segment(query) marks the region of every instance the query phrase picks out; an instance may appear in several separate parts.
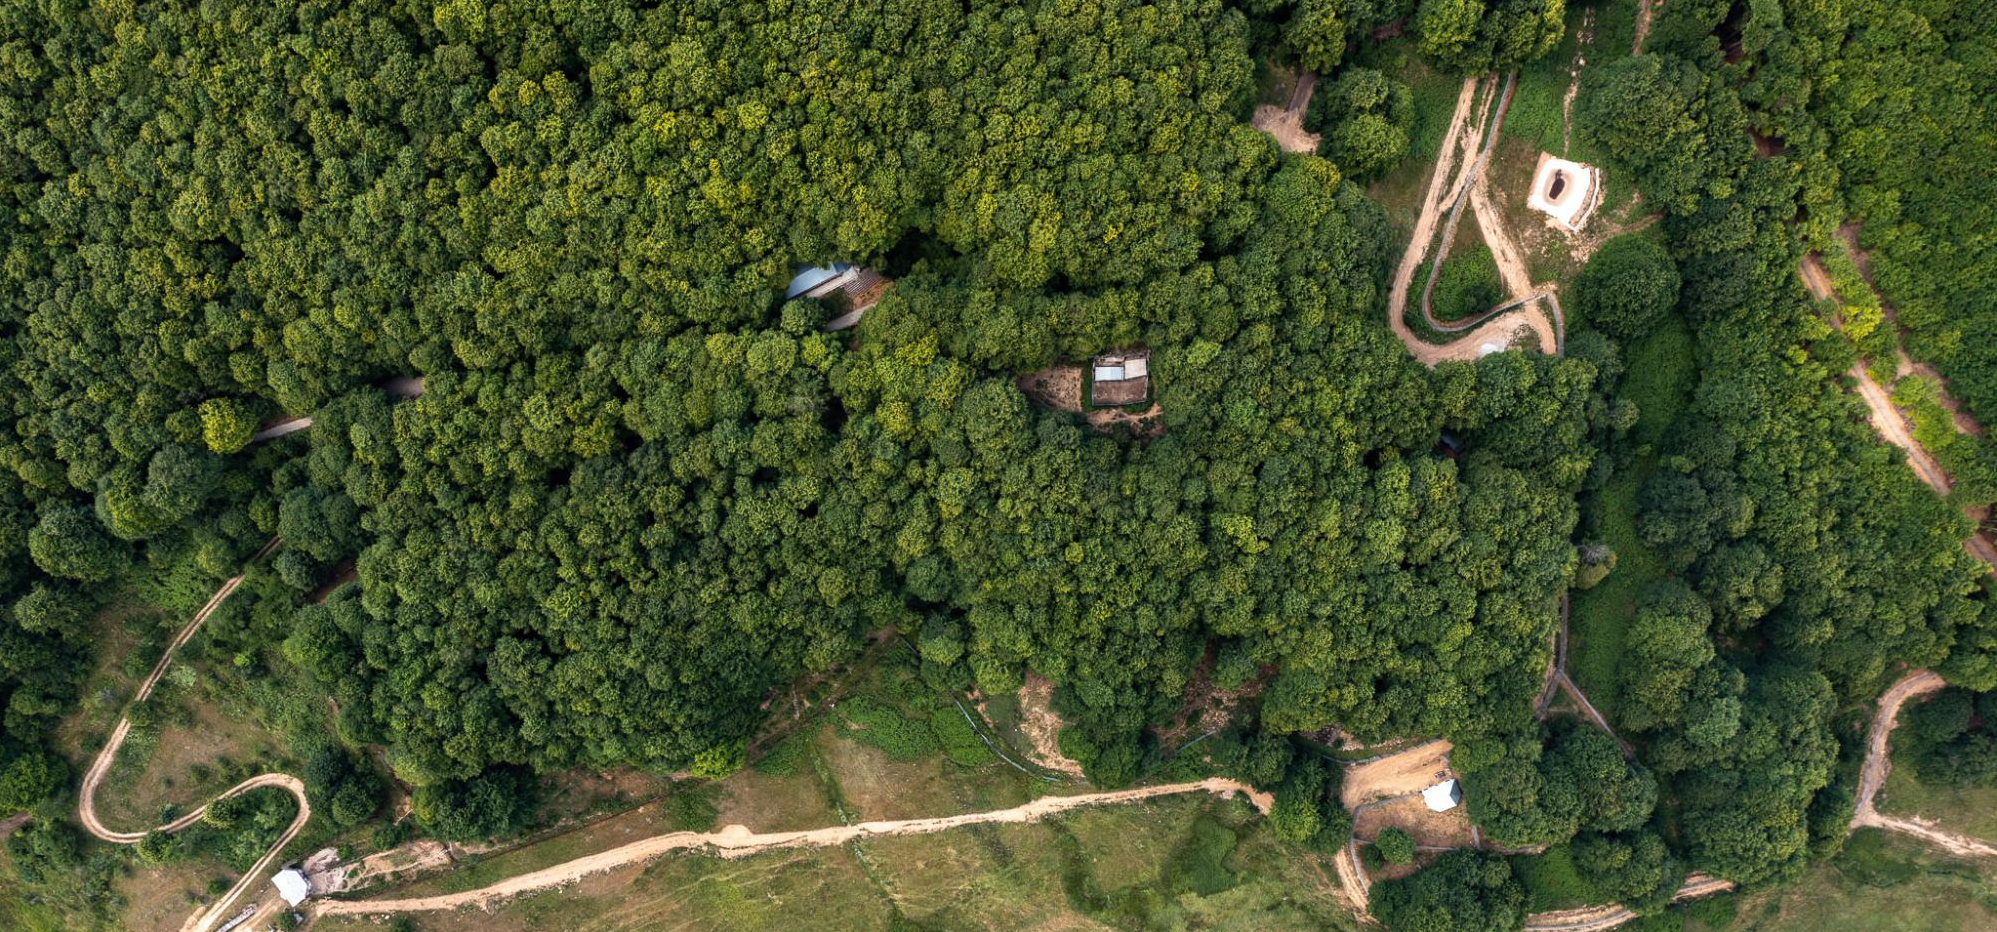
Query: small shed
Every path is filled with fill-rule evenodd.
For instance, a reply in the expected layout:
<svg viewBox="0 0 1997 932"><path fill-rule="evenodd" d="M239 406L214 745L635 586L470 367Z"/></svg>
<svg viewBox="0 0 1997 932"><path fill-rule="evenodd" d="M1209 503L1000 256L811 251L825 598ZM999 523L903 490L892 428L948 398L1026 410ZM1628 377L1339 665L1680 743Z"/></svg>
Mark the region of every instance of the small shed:
<svg viewBox="0 0 1997 932"><path fill-rule="evenodd" d="M1093 360L1089 402L1095 406L1116 406L1144 402L1150 399L1148 375L1148 349L1101 354Z"/></svg>
<svg viewBox="0 0 1997 932"><path fill-rule="evenodd" d="M311 893L311 885L302 872L295 869L286 869L279 872L272 878L272 882L287 905L295 907L305 901Z"/></svg>
<svg viewBox="0 0 1997 932"><path fill-rule="evenodd" d="M1462 795L1458 781L1451 779L1426 788L1422 792L1424 802L1431 811L1442 812L1455 808L1461 801Z"/></svg>

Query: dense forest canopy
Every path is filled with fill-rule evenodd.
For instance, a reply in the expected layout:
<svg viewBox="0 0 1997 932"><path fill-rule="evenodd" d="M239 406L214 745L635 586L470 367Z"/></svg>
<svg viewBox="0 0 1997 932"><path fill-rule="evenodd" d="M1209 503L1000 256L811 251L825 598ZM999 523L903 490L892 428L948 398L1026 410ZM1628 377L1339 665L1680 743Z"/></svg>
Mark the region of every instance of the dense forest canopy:
<svg viewBox="0 0 1997 932"><path fill-rule="evenodd" d="M1215 643L1231 677L1271 670L1265 716L1272 729L1444 734L1521 722L1572 558L1573 491L1590 469L1591 363L1509 356L1431 374L1412 363L1373 320L1389 236L1379 211L1323 160L1287 157L1241 120L1252 89L1247 17L1215 2L805 4L785 10L721 2L664 5L159 4L15 10L4 20L9 377L10 539L48 579L17 582L12 636L66 643L32 620L50 588L85 599L136 561L223 571L273 533L286 539L276 570L303 591L355 556L358 581L270 634L338 700L345 738L387 744L398 777L427 786L506 764L728 769L772 688L851 658L871 631L913 634L939 675L1004 690L1031 668L1062 682L1084 763L1108 782L1134 775L1142 727L1172 713L1197 658ZM1026 400L1018 373L1136 343L1154 350L1162 436L1106 436ZM901 280L851 338L818 332L822 310L776 299L792 267L836 259L884 264ZM258 419L310 413L310 432L246 447ZM1430 453L1444 427L1476 441L1460 461ZM422 398L403 402L379 386L400 374L425 377ZM35 709L24 666L12 706Z"/></svg>
<svg viewBox="0 0 1997 932"><path fill-rule="evenodd" d="M1320 847L1344 843L1336 766L1286 738L1334 727L1361 738L1450 737L1469 812L1494 842L1592 851L1588 883L1659 909L1688 867L1750 884L1783 880L1841 841L1850 810L1852 742L1837 723L1906 666L1933 667L1968 690L1997 687L1997 621L1962 519L1874 439L1838 380L1859 352L1797 286L1794 263L1845 202L1879 233L1881 281L1945 371L1976 377L1978 303L1941 311L1938 269L1972 270L1982 238L1942 251L1937 234L1982 223L1871 138L1881 119L1931 105L1867 95L1865 67L1818 86L1795 76L1838 55L1883 71L1895 23L1957 98L1989 89L1988 16L1877 5L1667 3L1643 53L1586 72L1573 107L1577 132L1662 213L1655 229L1609 242L1570 285L1586 321L1558 357L1506 352L1425 369L1384 328L1385 276L1398 233L1357 184L1390 172L1410 148L1415 96L1397 77L1343 61L1362 36L1401 20L1428 64L1451 74L1513 68L1554 48L1568 13L1562 0L805 0L783 3L40 2L0 11L0 699L0 810L32 807L68 780L48 734L74 701L96 611L121 590L178 611L279 536L263 586L284 590L286 611L225 614L212 635L330 695L346 747L315 756L308 785L348 825L373 816L381 790L356 749L377 744L435 835L470 838L519 827L536 771L628 765L711 777L736 768L775 691L853 660L871 637L906 637L929 685L998 694L1036 672L1060 683L1061 746L1099 784L1130 782L1159 761L1150 728L1172 719L1195 678L1254 696L1239 770L1276 791L1276 832ZM1576 501L1643 462L1634 526L1664 568L1630 616L1617 725L1635 744L1533 715L1564 594L1593 525ZM1505 860L1467 852L1381 890L1383 919L1513 929L1525 902ZM1149 350L1156 410L1102 429L1027 392L1027 374L1136 346ZM1698 372L1656 443L1634 444L1627 357L1659 330L1691 333ZM1287 154L1249 125L1258 65L1276 59L1329 72L1305 120L1325 137L1320 155ZM879 267L895 282L853 330L828 334L823 303L781 298L795 269L836 260ZM260 424L307 414L310 430L252 443ZM1749 132L1773 129L1792 147L1758 153Z"/></svg>

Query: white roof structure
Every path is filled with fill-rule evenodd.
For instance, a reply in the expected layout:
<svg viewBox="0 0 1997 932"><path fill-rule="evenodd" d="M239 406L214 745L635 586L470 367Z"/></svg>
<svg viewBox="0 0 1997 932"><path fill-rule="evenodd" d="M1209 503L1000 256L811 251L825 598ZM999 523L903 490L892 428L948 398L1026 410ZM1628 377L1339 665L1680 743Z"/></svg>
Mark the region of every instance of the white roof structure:
<svg viewBox="0 0 1997 932"><path fill-rule="evenodd" d="M1126 367L1119 365L1112 366L1098 365L1094 367L1094 380L1100 382L1123 381L1126 377Z"/></svg>
<svg viewBox="0 0 1997 932"><path fill-rule="evenodd" d="M295 869L287 869L277 873L272 879L272 883L276 887L281 898L290 906L297 906L306 900L311 892L310 883L302 873Z"/></svg>
<svg viewBox="0 0 1997 932"><path fill-rule="evenodd" d="M1542 154L1528 198L1528 207L1548 215L1556 225L1570 232L1578 232L1585 224L1600 199L1599 169L1586 165Z"/></svg>
<svg viewBox="0 0 1997 932"><path fill-rule="evenodd" d="M786 300L802 296L815 297L831 289L835 281L842 283L849 274L855 272L855 265L843 262L836 262L827 267L799 267L787 288L785 296Z"/></svg>
<svg viewBox="0 0 1997 932"><path fill-rule="evenodd" d="M1457 780L1451 779L1426 788L1422 792L1424 802L1431 811L1442 812L1455 808L1461 802L1461 792Z"/></svg>

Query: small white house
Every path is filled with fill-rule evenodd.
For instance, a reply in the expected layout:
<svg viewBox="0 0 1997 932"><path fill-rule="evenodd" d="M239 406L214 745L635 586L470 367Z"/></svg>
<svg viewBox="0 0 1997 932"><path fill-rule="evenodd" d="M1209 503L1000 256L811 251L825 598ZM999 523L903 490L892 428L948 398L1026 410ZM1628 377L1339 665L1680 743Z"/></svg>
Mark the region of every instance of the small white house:
<svg viewBox="0 0 1997 932"><path fill-rule="evenodd" d="M296 869L288 869L278 872L271 881L277 889L280 897L290 906L296 907L307 899L311 892L311 885L304 875Z"/></svg>
<svg viewBox="0 0 1997 932"><path fill-rule="evenodd" d="M1431 811L1442 812L1455 808L1461 801L1461 792L1458 782L1452 779L1429 787L1422 791L1423 800Z"/></svg>

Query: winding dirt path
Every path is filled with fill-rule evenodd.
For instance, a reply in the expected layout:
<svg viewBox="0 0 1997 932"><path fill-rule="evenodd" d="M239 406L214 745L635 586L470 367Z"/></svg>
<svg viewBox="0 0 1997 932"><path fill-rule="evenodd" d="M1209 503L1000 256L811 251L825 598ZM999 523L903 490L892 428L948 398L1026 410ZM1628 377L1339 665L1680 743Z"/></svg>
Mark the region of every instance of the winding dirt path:
<svg viewBox="0 0 1997 932"><path fill-rule="evenodd" d="M1413 232L1390 286L1387 314L1390 328L1419 363L1432 367L1444 361L1477 359L1491 347L1506 349L1523 333L1530 333L1543 352L1555 355L1562 350L1561 315L1556 302L1551 301L1553 320L1535 305L1539 298L1552 298L1548 292L1534 293L1515 245L1508 238L1482 187L1483 169L1495 145L1516 76L1509 76L1500 89L1494 79L1465 78L1424 197ZM1471 320L1453 324L1434 319L1429 302L1441 263L1432 266L1422 291L1423 320L1436 331L1463 335L1448 344L1434 344L1420 338L1403 319L1415 272L1427 258L1432 244L1444 256L1465 202L1470 203L1513 299ZM1437 226L1447 203L1447 216L1438 239Z"/></svg>
<svg viewBox="0 0 1997 932"><path fill-rule="evenodd" d="M230 798L263 787L280 787L294 797L298 810L290 825L261 858L218 900L183 927L183 932L209 932L231 915L230 908L266 879L265 875L285 847L294 839L311 818L311 808L302 781L284 773L267 773L249 778L218 795L215 800ZM98 752L84 776L79 795L78 817L85 830L98 839L117 844L135 844L152 831L175 833L197 823L214 800L171 822L146 831L118 831L105 826L96 812L96 794L131 729L129 715L121 716L104 747ZM128 708L148 699L178 650L191 640L211 614L243 584L248 567L262 560L278 547L282 539L274 537L248 561L244 571L224 582L174 638L135 693Z"/></svg>
<svg viewBox="0 0 1997 932"><path fill-rule="evenodd" d="M677 850L710 849L723 858L737 858L784 848L834 846L869 837L927 834L978 824L1033 822L1066 811L1092 806L1132 802L1168 795L1203 792L1226 796L1240 793L1265 815L1274 803L1272 797L1233 780L1215 778L1200 781L1073 796L1048 796L1009 809L934 818L868 822L803 831L755 833L738 824L713 833L677 832L650 837L630 844L503 880L479 889L443 895L402 899L354 901L320 901L312 909L312 915L373 915L458 909L469 906L487 907L500 900L527 893L559 887L591 875L650 860Z"/></svg>
<svg viewBox="0 0 1997 932"><path fill-rule="evenodd" d="M1862 768L1857 804L1850 824L1853 828L1876 827L1921 838L1954 855L1977 857L1997 857L1997 846L1938 828L1930 822L1916 818L1883 815L1875 809L1875 796L1891 772L1890 737L1897 725L1901 708L1910 699L1939 690L1946 684L1940 676L1929 671L1914 671L1896 682L1882 695L1870 728L1865 761Z"/></svg>

